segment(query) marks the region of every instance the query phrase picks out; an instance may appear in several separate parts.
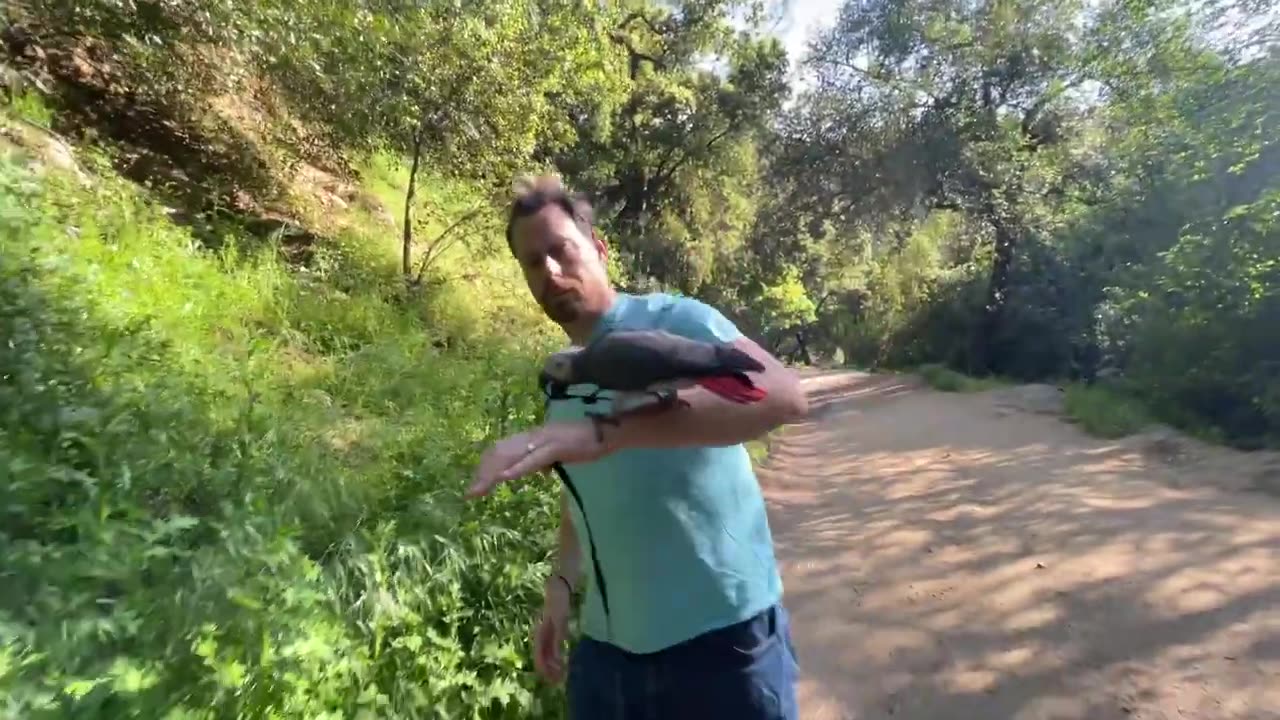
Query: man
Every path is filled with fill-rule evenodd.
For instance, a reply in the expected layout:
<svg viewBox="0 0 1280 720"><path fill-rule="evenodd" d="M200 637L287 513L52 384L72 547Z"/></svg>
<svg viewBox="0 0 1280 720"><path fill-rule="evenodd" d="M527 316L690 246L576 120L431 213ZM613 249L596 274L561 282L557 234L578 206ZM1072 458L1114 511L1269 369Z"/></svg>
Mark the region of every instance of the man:
<svg viewBox="0 0 1280 720"><path fill-rule="evenodd" d="M542 178L514 201L508 225L507 240L536 301L577 346L611 330L659 328L699 339L730 342L759 359L767 368L752 379L768 393L758 404L734 404L700 388L680 391L685 403L659 413L625 413L617 423L593 423L585 413L609 410L606 398L590 406L577 399L551 401L545 425L499 441L482 458L469 494L480 496L496 485L560 463L568 476L561 494L558 565L545 584L543 610L532 636L535 667L544 680L560 683L566 672L560 649L566 638L572 592L586 583L582 641L574 648L567 668L570 717L576 720L615 718L794 720L797 716L794 688L797 671L763 499L743 443L805 413L808 403L796 377L713 308L699 301L660 293L638 296L615 291L606 272L607 249L593 229L591 207L581 196L568 194L554 179ZM583 556L592 558L585 574Z"/></svg>

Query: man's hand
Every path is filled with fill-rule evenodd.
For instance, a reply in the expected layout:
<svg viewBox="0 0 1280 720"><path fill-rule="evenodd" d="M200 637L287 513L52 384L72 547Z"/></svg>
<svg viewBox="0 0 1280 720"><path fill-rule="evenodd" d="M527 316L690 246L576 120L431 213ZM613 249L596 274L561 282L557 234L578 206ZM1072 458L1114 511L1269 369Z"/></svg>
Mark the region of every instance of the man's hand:
<svg viewBox="0 0 1280 720"><path fill-rule="evenodd" d="M609 450L598 438L590 420L564 422L552 422L530 431L517 434L499 441L483 455L478 465L474 480L466 494L470 499L488 494L499 482L513 480L549 467L555 462L568 463L590 462L604 456Z"/></svg>
<svg viewBox="0 0 1280 720"><path fill-rule="evenodd" d="M566 671L563 654L563 647L567 637L571 600L568 587L557 577L553 577L548 580L544 593L544 601L541 615L533 630L531 641L533 658L536 671L547 683L558 684L563 681Z"/></svg>

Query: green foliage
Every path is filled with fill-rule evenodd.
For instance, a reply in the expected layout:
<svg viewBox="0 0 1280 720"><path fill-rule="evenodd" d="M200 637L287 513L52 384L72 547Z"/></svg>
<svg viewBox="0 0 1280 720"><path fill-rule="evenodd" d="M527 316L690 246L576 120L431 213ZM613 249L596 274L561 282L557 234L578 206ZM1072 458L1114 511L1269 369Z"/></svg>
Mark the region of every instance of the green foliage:
<svg viewBox="0 0 1280 720"><path fill-rule="evenodd" d="M91 56L104 49L113 56L111 75L138 95L136 99L176 108L192 109L192 102L203 94L229 88L240 76L241 67L223 62L213 62L213 55L204 54L211 47L237 54L258 31L254 24L260 7L270 4L265 0L249 4L235 0L182 0L160 3L131 0L22 0L6 7L8 18L16 24L30 25L47 46L66 52L78 45Z"/></svg>
<svg viewBox="0 0 1280 720"><path fill-rule="evenodd" d="M1105 438L1118 438L1140 432L1152 423L1150 411L1141 400L1129 393L1107 385L1087 385L1080 383L1073 383L1066 388L1064 400L1064 410L1067 417L1079 424L1088 433Z"/></svg>
<svg viewBox="0 0 1280 720"><path fill-rule="evenodd" d="M777 431L774 431L754 440L748 441L745 445L754 465L758 466L767 461L770 451L772 442Z"/></svg>
<svg viewBox="0 0 1280 720"><path fill-rule="evenodd" d="M1001 387L1005 385L1002 381L991 378L974 378L937 364L926 364L919 367L917 371L921 378L928 384L935 389L947 392L981 392Z"/></svg>
<svg viewBox="0 0 1280 720"><path fill-rule="evenodd" d="M51 126L53 118L53 112L38 93L28 88L24 88L9 99L9 112L14 116L41 127L47 129Z"/></svg>
<svg viewBox="0 0 1280 720"><path fill-rule="evenodd" d="M556 715L555 693L532 681L526 659L527 624L536 607L557 507L554 492L506 491L484 504L463 505L458 498L484 439L533 420L541 408L527 376L549 339L531 312L519 313L501 302L484 307L450 353L433 348L434 329L451 311L427 300L420 313L405 313L391 293L400 286L368 274L346 292L335 289L366 260L341 248L371 242L353 237L336 245L311 275L286 272L269 248L250 253L232 239L213 257L126 184L107 175L86 191L69 182L41 181L8 162L0 171L0 494L4 495L0 571L8 580L0 611L4 639L0 677L9 712L26 717L286 716L291 717L519 717ZM500 339L513 322L526 324L513 339Z"/></svg>
<svg viewBox="0 0 1280 720"><path fill-rule="evenodd" d="M768 183L781 193L758 217L750 247L765 277L780 267L797 267L812 298L832 298L801 331L828 354L838 346L851 361L874 366L940 365L972 375L996 374L1016 379L1094 378L1102 370L1123 371L1137 394L1162 420L1219 434L1246 448L1279 442L1276 389L1275 301L1280 284L1272 258L1280 252L1275 203L1280 152L1280 65L1274 14L1220 3L1108 2L1096 5L1028 0L979 4L873 0L846 3L836 24L815 40L806 61L812 88L782 120L768 158Z"/></svg>
<svg viewBox="0 0 1280 720"><path fill-rule="evenodd" d="M721 0L688 0L675 3L631 3L598 16L607 37L604 48L625 67L625 83L609 88L614 94L606 104L590 96L567 100L567 107L580 143L540 151L576 185L594 193L600 201L602 216L636 282L652 286L669 286L690 294L708 288L720 268L731 274L736 269L731 260L748 233L761 192L757 141L787 95L785 53L776 38L761 37L755 24L736 31L728 14L744 3ZM706 67L717 63L720 72Z"/></svg>
<svg viewBox="0 0 1280 720"><path fill-rule="evenodd" d="M1137 325L1130 340L1129 375L1147 387L1151 396L1170 414L1201 418L1242 444L1255 447L1277 438L1280 428L1280 344L1274 331L1280 321L1280 190L1276 188L1255 202L1232 208L1222 220L1188 229L1154 269L1154 287L1134 302Z"/></svg>
<svg viewBox="0 0 1280 720"><path fill-rule="evenodd" d="M762 288L753 309L764 333L776 332L813 322L816 318L816 305L809 297L797 271L793 267L783 274L776 284Z"/></svg>
<svg viewBox="0 0 1280 720"><path fill-rule="evenodd" d="M370 4L313 0L303 3L263 4L259 27L265 32L253 51L270 78L276 79L302 117L327 130L331 140L341 146L369 149L387 145L405 154L419 140L428 161L442 173L502 184L542 143L557 147L575 139L562 114L556 112L549 98L607 98L619 81L610 64L618 62L596 49L607 46L596 30L600 20L584 15L580 2L535 3L521 0L472 4L461 15L455 3Z"/></svg>

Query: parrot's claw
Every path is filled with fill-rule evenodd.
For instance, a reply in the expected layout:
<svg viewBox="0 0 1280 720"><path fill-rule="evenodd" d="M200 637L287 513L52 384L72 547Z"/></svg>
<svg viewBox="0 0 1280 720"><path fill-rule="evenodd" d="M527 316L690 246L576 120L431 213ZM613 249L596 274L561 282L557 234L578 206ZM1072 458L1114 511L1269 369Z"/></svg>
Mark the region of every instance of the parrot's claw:
<svg viewBox="0 0 1280 720"><path fill-rule="evenodd" d="M674 390L650 393L656 397L658 408L663 410L675 407L689 407L689 403L679 397L678 391Z"/></svg>
<svg viewBox="0 0 1280 720"><path fill-rule="evenodd" d="M657 402L638 404L629 404L623 409L617 409L607 413L586 412L587 416L598 422L605 422L616 425L621 417L659 414L677 407L689 407L689 402L679 397L677 392L673 390L661 392L653 391L643 394L653 396Z"/></svg>
<svg viewBox="0 0 1280 720"><path fill-rule="evenodd" d="M607 424L615 426L619 425L619 418L614 414L588 411L584 415L592 422L596 435L597 441L603 443L604 439L602 426Z"/></svg>

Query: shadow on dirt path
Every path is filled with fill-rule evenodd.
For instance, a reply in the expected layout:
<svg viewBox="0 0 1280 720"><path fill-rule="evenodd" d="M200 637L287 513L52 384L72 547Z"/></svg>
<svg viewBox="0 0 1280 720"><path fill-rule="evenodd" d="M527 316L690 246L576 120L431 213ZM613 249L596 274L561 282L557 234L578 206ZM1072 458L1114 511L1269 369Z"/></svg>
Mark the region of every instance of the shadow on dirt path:
<svg viewBox="0 0 1280 720"><path fill-rule="evenodd" d="M1161 718L1280 718L1280 501L1263 494L1200 487L1131 446L1092 439L1055 417L1003 409L989 394L961 395L933 392L905 378L848 373L807 373L812 415L775 439L761 478L769 504L802 671L801 716L807 720L893 718L967 720Z"/></svg>

